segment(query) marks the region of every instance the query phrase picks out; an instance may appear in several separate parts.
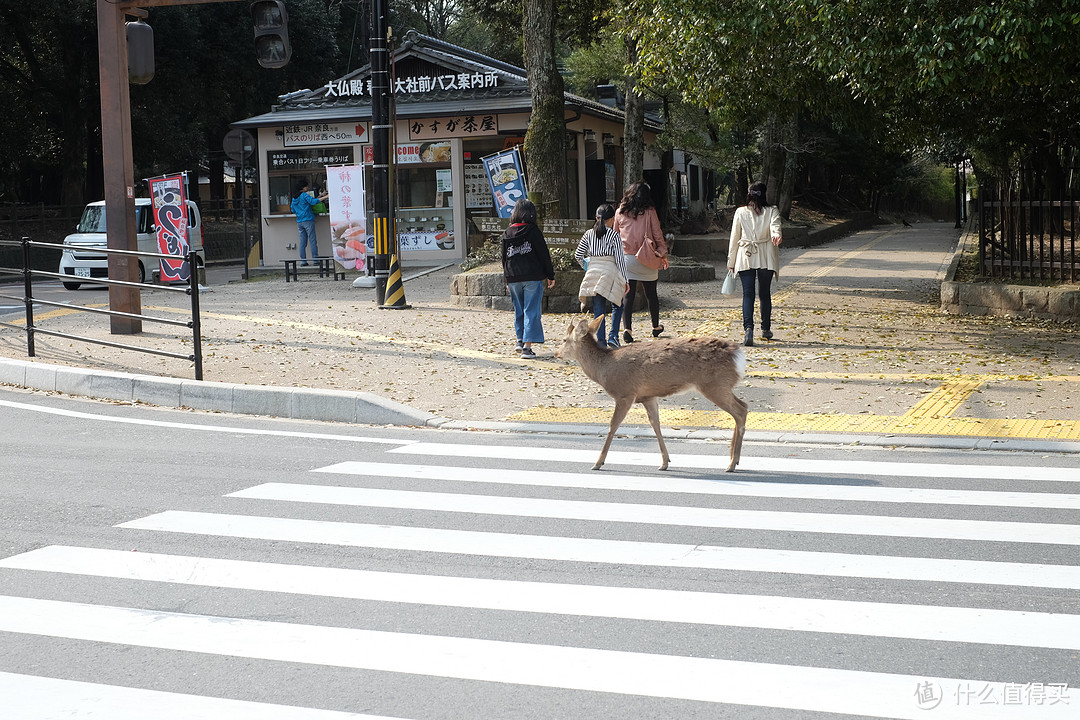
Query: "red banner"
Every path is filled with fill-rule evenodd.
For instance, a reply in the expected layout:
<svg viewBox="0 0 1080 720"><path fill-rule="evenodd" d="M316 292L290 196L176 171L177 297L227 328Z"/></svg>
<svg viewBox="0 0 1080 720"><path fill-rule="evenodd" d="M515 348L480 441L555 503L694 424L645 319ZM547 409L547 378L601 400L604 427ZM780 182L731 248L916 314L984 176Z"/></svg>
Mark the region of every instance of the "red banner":
<svg viewBox="0 0 1080 720"><path fill-rule="evenodd" d="M161 282L189 281L191 270L186 258L191 249L188 234L188 214L183 173L149 180L150 193L152 201L158 248L161 253L177 256L184 259L161 259Z"/></svg>

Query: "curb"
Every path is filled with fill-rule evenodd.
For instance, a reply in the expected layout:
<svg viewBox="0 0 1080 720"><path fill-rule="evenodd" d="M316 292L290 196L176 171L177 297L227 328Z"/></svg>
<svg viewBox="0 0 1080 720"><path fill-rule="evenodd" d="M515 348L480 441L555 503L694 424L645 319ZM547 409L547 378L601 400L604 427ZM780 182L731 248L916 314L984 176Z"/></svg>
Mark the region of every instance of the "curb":
<svg viewBox="0 0 1080 720"><path fill-rule="evenodd" d="M382 426L422 427L452 430L511 432L554 435L605 437L607 425L452 420L408 407L372 393L212 382L76 368L0 358L0 384L98 399L158 406L258 416ZM835 434L759 431L746 431L745 440L759 443L1032 452L1080 454L1080 442L969 437ZM663 428L664 439L730 441L731 430ZM618 436L651 439L655 438L650 427L622 426Z"/></svg>
<svg viewBox="0 0 1080 720"><path fill-rule="evenodd" d="M361 424L432 427L442 427L450 420L392 402L373 393L269 386L259 386L131 374L51 365L18 360L0 359L0 383L46 391L106 400L239 414Z"/></svg>

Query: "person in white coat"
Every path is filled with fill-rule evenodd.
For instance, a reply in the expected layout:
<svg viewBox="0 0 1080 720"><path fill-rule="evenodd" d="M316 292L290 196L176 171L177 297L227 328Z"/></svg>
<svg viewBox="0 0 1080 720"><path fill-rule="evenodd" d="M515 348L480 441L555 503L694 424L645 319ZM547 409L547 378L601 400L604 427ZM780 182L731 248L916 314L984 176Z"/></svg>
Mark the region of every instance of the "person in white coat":
<svg viewBox="0 0 1080 720"><path fill-rule="evenodd" d="M766 196L766 184L758 182L750 186L745 206L738 208L733 218L728 253L728 268L737 274L742 284L743 292L742 319L745 336L743 345L754 346L754 315L755 293L760 300L760 312L762 336L769 341L774 337L771 327L772 304L771 285L774 278L778 278L780 265L778 248L782 241L780 216L777 207L769 205Z"/></svg>
<svg viewBox="0 0 1080 720"><path fill-rule="evenodd" d="M611 204L601 204L595 212L596 225L582 235L575 253L575 260L587 270L579 289L579 297L584 309L591 306L594 317L604 317L598 329L597 342L602 347L619 347L618 334L619 315L613 315L610 335L604 335L608 303L611 303L617 313L629 288L625 258L621 238L612 228L616 212Z"/></svg>

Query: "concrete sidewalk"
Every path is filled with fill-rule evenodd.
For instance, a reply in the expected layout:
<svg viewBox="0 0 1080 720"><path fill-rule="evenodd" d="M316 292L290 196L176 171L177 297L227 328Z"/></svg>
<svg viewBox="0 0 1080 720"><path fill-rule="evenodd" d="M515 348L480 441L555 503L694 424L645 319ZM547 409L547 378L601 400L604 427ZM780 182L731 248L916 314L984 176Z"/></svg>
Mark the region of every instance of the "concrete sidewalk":
<svg viewBox="0 0 1080 720"><path fill-rule="evenodd" d="M25 333L0 329L0 382L43 390L172 407L358 423L598 434L605 432L613 402L574 365L554 359L551 353L574 315L545 315L548 342L533 362L516 357L510 313L457 306L448 299L452 267L429 272L404 269L407 310L379 310L372 290L314 277L286 284L282 276L239 282L240 268L212 268L207 278L211 291L201 297L205 382L195 382L190 362L37 335L37 358L26 359ZM760 440L963 447L1004 447L1080 453L1080 378L1074 365L1080 350L1075 328L1040 321L943 315L938 309L938 289L955 250L957 231L940 223L911 226L878 226L821 246L782 250L781 282L774 288L774 341L748 348L749 373L738 394L750 404L749 437ZM719 281L660 285L664 336L707 334L741 340L741 298L722 296ZM693 392L660 403L667 437L728 438L731 419ZM39 327L109 340L107 320L70 310L42 308L35 315ZM144 333L123 341L173 352L191 344L183 335L144 322ZM179 316L184 298L150 290L143 293L143 314ZM87 289L63 295L67 302L106 305L107 291ZM621 433L652 435L642 412L633 411ZM635 328L648 320L639 312Z"/></svg>

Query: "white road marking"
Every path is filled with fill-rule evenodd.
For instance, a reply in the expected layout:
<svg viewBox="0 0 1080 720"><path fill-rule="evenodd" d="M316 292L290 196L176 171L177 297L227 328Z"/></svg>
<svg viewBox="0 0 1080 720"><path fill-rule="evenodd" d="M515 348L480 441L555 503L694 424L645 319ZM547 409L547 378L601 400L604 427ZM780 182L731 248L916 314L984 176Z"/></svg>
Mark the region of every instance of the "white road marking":
<svg viewBox="0 0 1080 720"><path fill-rule="evenodd" d="M858 535L1051 544L1080 545L1080 525L910 517L731 509L497 496L278 483L266 483L226 495L239 498L358 506L521 517L715 528Z"/></svg>
<svg viewBox="0 0 1080 720"><path fill-rule="evenodd" d="M230 434L253 435L339 441L372 444L401 445L415 442L411 440L379 438L321 433L288 431L184 423L156 420L109 416L64 409L38 406L29 404L0 400L0 406L41 413L87 420L133 425Z"/></svg>
<svg viewBox="0 0 1080 720"><path fill-rule="evenodd" d="M1068 589L1080 590L1080 566L889 556L611 540L421 528L180 511L168 511L118 525L122 528L216 536L497 557L689 568L922 581Z"/></svg>
<svg viewBox="0 0 1080 720"><path fill-rule="evenodd" d="M872 461L839 461L804 458L768 458L743 456L738 466L741 471L752 471L831 475L860 475L898 477L1022 480L1064 482L1080 482L1080 468L1019 466L955 465L935 463L911 463ZM401 454L549 462L572 462L593 465L599 453L599 445L595 451L522 446L464 445L445 443L419 442L388 451ZM725 456L671 454L671 467L714 470L725 470L730 459ZM610 452L604 465L658 466L661 455L657 452Z"/></svg>
<svg viewBox="0 0 1080 720"><path fill-rule="evenodd" d="M342 569L63 546L50 546L0 560L0 568L316 596L469 608L811 632L1062 649L1080 649L1080 615L769 596L502 580Z"/></svg>
<svg viewBox="0 0 1080 720"><path fill-rule="evenodd" d="M536 486L624 491L839 501L954 505L1029 508L1080 509L1080 494L911 488L874 485L827 485L807 483L780 483L726 476L713 479L698 479L669 476L646 477L593 472L585 473L539 471L523 469L508 470L484 468L347 461L314 470L321 473L525 486ZM845 461L839 461L833 465L842 465Z"/></svg>
<svg viewBox="0 0 1080 720"><path fill-rule="evenodd" d="M392 720L386 717L209 697L0 672L0 694L3 716L15 720L138 720L246 720Z"/></svg>
<svg viewBox="0 0 1080 720"><path fill-rule="evenodd" d="M0 631L199 653L410 674L641 696L894 718L926 718L914 699L919 684L933 681L946 693L970 683L991 687L996 697L1004 696L1005 683L689 657L320 626L175 613L135 608L101 606L8 596L0 598ZM943 704L934 710L934 718L1017 718L1016 709L1005 706L953 707ZM1075 717L1075 708L1065 704L1022 707L1024 720Z"/></svg>

